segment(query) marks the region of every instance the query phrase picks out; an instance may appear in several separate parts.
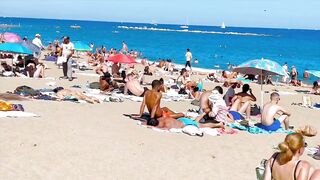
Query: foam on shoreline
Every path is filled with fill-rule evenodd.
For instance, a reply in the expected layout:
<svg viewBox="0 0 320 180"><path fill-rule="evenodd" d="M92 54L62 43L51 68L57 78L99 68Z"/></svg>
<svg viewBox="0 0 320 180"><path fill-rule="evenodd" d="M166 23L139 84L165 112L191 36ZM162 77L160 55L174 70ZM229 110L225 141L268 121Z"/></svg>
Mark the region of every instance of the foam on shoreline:
<svg viewBox="0 0 320 180"><path fill-rule="evenodd" d="M183 29L179 30L175 29L159 28L157 28L151 27L151 28L144 26L119 26L116 28L120 29L133 30L153 31L171 32L176 32L191 33L208 34L228 35L246 36L251 36L266 37L271 36L273 35L264 34L250 33L232 32L227 32L209 31L193 30Z"/></svg>

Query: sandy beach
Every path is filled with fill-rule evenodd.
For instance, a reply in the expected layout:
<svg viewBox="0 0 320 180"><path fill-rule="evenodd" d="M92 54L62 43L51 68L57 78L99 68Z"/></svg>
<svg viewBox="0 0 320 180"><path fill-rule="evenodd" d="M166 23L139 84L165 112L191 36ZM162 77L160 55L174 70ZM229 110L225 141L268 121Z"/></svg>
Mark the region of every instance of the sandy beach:
<svg viewBox="0 0 320 180"><path fill-rule="evenodd" d="M124 113L138 113L140 102L135 102L128 100L120 103L110 102L99 104L93 104L36 100L14 102L23 104L25 111L35 113L41 117L15 118L0 118L0 179L126 179L245 179L256 179L255 169L262 159L269 157L276 151L272 148L284 140L285 134L260 134L256 135L240 131L236 134L230 135L196 137L182 134L159 132L137 125L137 122L123 116ZM319 111L290 104L302 102L302 94L295 91L300 88L285 86L267 86L263 87L265 91L270 91L264 94L264 102L268 101L270 93L275 89L279 91L281 96L281 104L293 114L289 121L296 129L305 125L311 125L320 131ZM57 79L62 74L62 70L57 68L53 63L45 62L47 65L46 76L56 79L33 79L12 77L8 78L0 78L0 92L13 91L17 86L26 85L36 89L43 88L52 88L45 84L56 81L56 86L62 86L68 88L74 85L85 85L87 81L91 82L98 81L97 77L85 76L75 73L76 79L72 82ZM178 112L185 112L191 108L197 108L188 101L180 102L162 102L162 106L166 106ZM319 136L305 138L310 148L320 144ZM260 86L256 84L250 84L258 100L256 104L260 105ZM314 166L320 168L320 163L305 154L302 157ZM211 89L220 83L204 82L204 89ZM309 95L313 102L320 102L320 96ZM148 82L157 77L148 77ZM92 70L85 73L94 73Z"/></svg>

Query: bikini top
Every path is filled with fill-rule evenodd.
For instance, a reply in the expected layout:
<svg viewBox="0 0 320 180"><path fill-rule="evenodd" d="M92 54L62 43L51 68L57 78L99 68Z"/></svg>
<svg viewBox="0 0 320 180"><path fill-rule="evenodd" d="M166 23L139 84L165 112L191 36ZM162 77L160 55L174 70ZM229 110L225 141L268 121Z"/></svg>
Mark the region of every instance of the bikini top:
<svg viewBox="0 0 320 180"><path fill-rule="evenodd" d="M274 163L276 160L276 159L280 153L277 153L274 157L274 159L271 165L271 178L273 179L272 175L272 171L273 169ZM294 170L294 175L293 173L294 177L294 180L296 180L297 179L296 174L297 168L301 161L300 159L296 164Z"/></svg>

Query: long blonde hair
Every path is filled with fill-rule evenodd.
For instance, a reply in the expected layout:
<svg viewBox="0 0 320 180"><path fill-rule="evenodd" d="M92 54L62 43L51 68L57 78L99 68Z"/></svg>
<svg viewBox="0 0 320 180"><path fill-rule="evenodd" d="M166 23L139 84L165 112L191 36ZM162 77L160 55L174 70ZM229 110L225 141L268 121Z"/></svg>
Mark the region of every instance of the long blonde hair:
<svg viewBox="0 0 320 180"><path fill-rule="evenodd" d="M303 136L299 133L295 133L293 134L287 135L284 142L280 143L278 146L280 150L280 153L278 161L280 165L287 164L285 163L289 162L296 153L297 151L303 147L304 147L304 140Z"/></svg>

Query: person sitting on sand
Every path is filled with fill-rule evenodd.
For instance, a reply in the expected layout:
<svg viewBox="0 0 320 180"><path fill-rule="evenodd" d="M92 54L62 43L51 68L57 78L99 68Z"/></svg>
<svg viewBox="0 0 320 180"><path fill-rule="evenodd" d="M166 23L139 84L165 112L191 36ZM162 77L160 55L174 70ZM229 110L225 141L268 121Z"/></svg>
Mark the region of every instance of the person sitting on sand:
<svg viewBox="0 0 320 180"><path fill-rule="evenodd" d="M190 80L190 78L188 76L188 72L184 67L182 70L181 68L180 75L177 79L177 85L179 88L184 87L188 90L197 86L197 83L194 82Z"/></svg>
<svg viewBox="0 0 320 180"><path fill-rule="evenodd" d="M231 106L232 105L231 101L235 95L235 90L236 88L240 88L240 84L236 82L233 82L227 91L223 98L224 98L225 101L227 106Z"/></svg>
<svg viewBox="0 0 320 180"><path fill-rule="evenodd" d="M119 63L113 63L112 68L111 66L112 72L112 76L116 78L119 78L120 76L120 72L121 64Z"/></svg>
<svg viewBox="0 0 320 180"><path fill-rule="evenodd" d="M287 135L284 141L278 145L280 152L273 154L271 158L267 161L266 168L263 180L280 179L292 180L301 179L311 179L315 180L320 178L320 170L316 170L311 166L309 162L300 159L304 152L307 145L305 142L304 137L299 133L296 133Z"/></svg>
<svg viewBox="0 0 320 180"><path fill-rule="evenodd" d="M280 100L280 96L278 93L274 92L270 95L270 97L271 101L265 104L263 109L261 123L257 124L257 128L258 127L267 131L276 131L281 128L281 123L283 123L285 124L285 128L286 130L289 129L289 119L288 119L291 115L289 112L279 105L278 104ZM277 118L276 115L280 113L280 117Z"/></svg>
<svg viewBox="0 0 320 180"><path fill-rule="evenodd" d="M249 85L250 84L244 84L242 88L242 92L237 94L232 98L231 102L232 106L231 106L232 111L242 112L244 107L246 108L245 113L246 111L246 118L249 119L250 119L251 107L251 102L255 102L256 100L256 98L252 92L252 90Z"/></svg>
<svg viewBox="0 0 320 180"><path fill-rule="evenodd" d="M144 75L151 76L154 74L150 71L150 67L149 66L145 66L144 71Z"/></svg>
<svg viewBox="0 0 320 180"><path fill-rule="evenodd" d="M125 85L124 92L124 94L128 94L137 96L142 97L144 97L145 92L149 90L147 87L142 87L139 81L136 79L135 78L133 74L128 74L127 77L127 81Z"/></svg>
<svg viewBox="0 0 320 180"><path fill-rule="evenodd" d="M112 77L110 73L108 72L104 72L103 76L100 77L99 82L100 86L100 90L105 92L109 92L120 87L118 85L113 79L112 81Z"/></svg>
<svg viewBox="0 0 320 180"><path fill-rule="evenodd" d="M162 96L161 91L160 93L161 84L159 80L153 80L152 83L152 90L146 91L144 96L143 101L140 107L140 116L142 116L144 112L145 106L147 106L147 108L150 114L151 118L152 119L156 119L165 118L169 117L177 119L177 118L184 117L184 114L182 113L175 113L168 108L166 107L160 107L160 104Z"/></svg>
<svg viewBox="0 0 320 180"><path fill-rule="evenodd" d="M190 90L189 95L189 99L198 100L200 99L201 93L202 92L200 92L198 87L194 87L194 88Z"/></svg>
<svg viewBox="0 0 320 180"><path fill-rule="evenodd" d="M230 116L228 110L228 109L222 97L223 91L222 87L218 86L217 86L211 91L207 91L201 94L199 102L200 102L200 107L199 114L204 115L202 119L199 119L201 123L205 122L222 123L233 122L232 118L228 117Z"/></svg>
<svg viewBox="0 0 320 180"><path fill-rule="evenodd" d="M64 89L63 87L57 87L59 88L55 88L53 91L57 94L58 100L63 100L67 98L75 98L79 100L83 100L89 103L93 103L92 104L96 103L100 103L100 101L98 99L84 95L84 94L78 91L71 90L67 89Z"/></svg>
<svg viewBox="0 0 320 180"><path fill-rule="evenodd" d="M291 72L291 84L294 86L302 86L302 84L300 80L298 80L298 73L295 67L293 66L292 65Z"/></svg>
<svg viewBox="0 0 320 180"><path fill-rule="evenodd" d="M312 89L310 93L312 93L310 94L320 95L320 87L317 81L314 81Z"/></svg>

